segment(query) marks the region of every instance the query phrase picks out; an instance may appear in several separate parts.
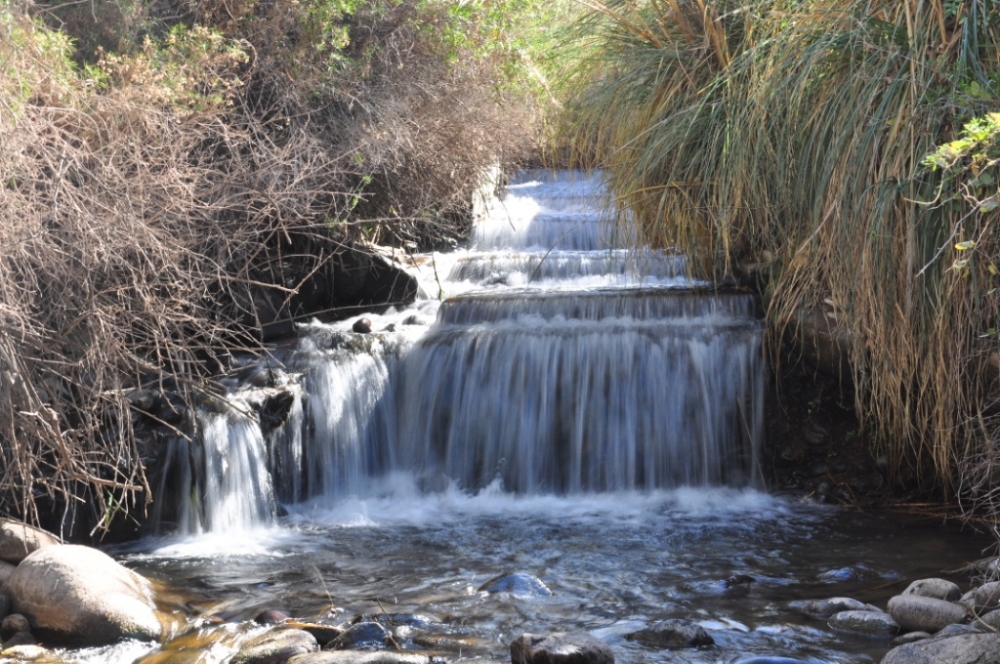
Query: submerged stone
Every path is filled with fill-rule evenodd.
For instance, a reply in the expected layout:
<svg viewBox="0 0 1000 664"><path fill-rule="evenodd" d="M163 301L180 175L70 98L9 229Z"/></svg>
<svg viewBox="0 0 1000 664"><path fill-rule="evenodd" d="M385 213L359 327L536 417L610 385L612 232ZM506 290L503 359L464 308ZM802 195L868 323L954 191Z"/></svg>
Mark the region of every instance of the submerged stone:
<svg viewBox="0 0 1000 664"><path fill-rule="evenodd" d="M512 664L613 664L615 660L613 651L602 641L585 632L571 632L546 635L525 634L512 641L510 648Z"/></svg>
<svg viewBox="0 0 1000 664"><path fill-rule="evenodd" d="M626 639L636 641L647 647L665 649L675 649L708 646L714 645L714 641L704 628L697 624L683 619L670 619L655 623L649 627L626 635Z"/></svg>
<svg viewBox="0 0 1000 664"><path fill-rule="evenodd" d="M327 644L323 649L330 650L377 650L385 647L391 637L389 631L382 625L376 622L362 622L353 625Z"/></svg>
<svg viewBox="0 0 1000 664"><path fill-rule="evenodd" d="M504 593L517 597L536 597L551 596L551 592L545 584L538 578L525 573L512 573L497 576L481 585L477 591L492 594Z"/></svg>
<svg viewBox="0 0 1000 664"><path fill-rule="evenodd" d="M830 618L828 624L832 629L860 634L873 637L884 638L892 637L900 631L900 627L890 614L879 611L852 611L839 612Z"/></svg>

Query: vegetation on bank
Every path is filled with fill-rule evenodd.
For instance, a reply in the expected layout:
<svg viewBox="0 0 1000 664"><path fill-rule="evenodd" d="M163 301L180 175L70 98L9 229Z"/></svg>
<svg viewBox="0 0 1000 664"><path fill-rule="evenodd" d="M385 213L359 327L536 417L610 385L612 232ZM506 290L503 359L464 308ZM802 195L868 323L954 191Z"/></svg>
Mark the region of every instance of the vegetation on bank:
<svg viewBox="0 0 1000 664"><path fill-rule="evenodd" d="M895 470L910 468L971 500L993 502L1000 468L1000 412L998 408L1000 301L1000 202L997 197L997 100L1000 96L1000 18L989 0L587 0L593 11L580 23L579 43L586 55L576 73L576 91L567 105L574 156L583 164L608 168L617 198L654 245L682 248L700 257L703 271L721 276L753 263L767 271L765 302L772 335L798 334L803 316L822 311L847 338L858 413L870 426Z"/></svg>
<svg viewBox="0 0 1000 664"><path fill-rule="evenodd" d="M429 246L458 238L470 195L489 166L522 158L535 140L544 85L533 61L545 28L546 3L533 0L324 0L25 3L0 1L0 404L0 511L32 519L80 518L101 529L112 515L141 510L149 493L128 394L138 386L177 391L193 402L211 388L203 379L225 365L230 352L259 349L254 288L288 295L297 288L285 267L297 263L296 275L320 268L340 246L355 240Z"/></svg>

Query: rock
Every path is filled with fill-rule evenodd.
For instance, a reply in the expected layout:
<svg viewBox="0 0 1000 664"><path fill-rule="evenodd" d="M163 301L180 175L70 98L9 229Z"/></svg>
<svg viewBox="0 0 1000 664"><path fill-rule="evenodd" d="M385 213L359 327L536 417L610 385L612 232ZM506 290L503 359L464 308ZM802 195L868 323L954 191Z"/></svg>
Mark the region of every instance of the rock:
<svg viewBox="0 0 1000 664"><path fill-rule="evenodd" d="M572 632L570 633L555 633L547 635L523 634L512 642L510 648L512 664L614 664L614 652L602 641L585 632Z"/></svg>
<svg viewBox="0 0 1000 664"><path fill-rule="evenodd" d="M989 612L974 619L972 624L982 626L994 630L1000 630L1000 609Z"/></svg>
<svg viewBox="0 0 1000 664"><path fill-rule="evenodd" d="M929 638L933 635L929 633L921 631L916 631L898 635L890 641L890 645L893 647L912 643Z"/></svg>
<svg viewBox="0 0 1000 664"><path fill-rule="evenodd" d="M819 600L795 601L790 603L788 608L816 619L826 620L835 614L845 611L869 611L877 609L855 599L844 597L836 597L827 599Z"/></svg>
<svg viewBox="0 0 1000 664"><path fill-rule="evenodd" d="M890 614L879 611L863 611L852 610L836 613L829 619L828 624L832 629L860 634L873 637L892 637L900 631L900 627Z"/></svg>
<svg viewBox="0 0 1000 664"><path fill-rule="evenodd" d="M254 618L254 622L261 625L273 625L285 623L289 621L290 617L287 613L277 610L266 610L261 612Z"/></svg>
<svg viewBox="0 0 1000 664"><path fill-rule="evenodd" d="M5 642L14 635L21 632L26 632L30 633L31 629L28 619L24 616L20 614L11 614L4 618L0 626L0 640Z"/></svg>
<svg viewBox="0 0 1000 664"><path fill-rule="evenodd" d="M993 609L1000 607L1000 581L994 581L984 585L974 590L974 596L978 610Z"/></svg>
<svg viewBox="0 0 1000 664"><path fill-rule="evenodd" d="M531 575L524 573L512 573L498 576L491 579L480 586L478 591L492 594L503 593L518 597L533 597L550 596L551 592L541 580Z"/></svg>
<svg viewBox="0 0 1000 664"><path fill-rule="evenodd" d="M671 619L658 622L648 628L628 634L624 638L638 642L647 647L661 649L675 649L715 645L714 641L704 628L697 624L683 619Z"/></svg>
<svg viewBox="0 0 1000 664"><path fill-rule="evenodd" d="M162 628L155 609L152 587L147 580L121 565L102 552L85 546L59 545L39 549L24 559L5 584L4 590L11 598L13 611L27 616L35 634L44 641L79 646L94 646L110 644L123 639L157 640L161 637Z"/></svg>
<svg viewBox="0 0 1000 664"><path fill-rule="evenodd" d="M379 613L377 614L361 614L354 617L351 622L351 625L366 622L376 622L390 629L401 626L418 627L425 627L438 622L435 618L421 614L393 613Z"/></svg>
<svg viewBox="0 0 1000 664"><path fill-rule="evenodd" d="M378 651L374 652L364 651L341 650L337 651L324 651L310 654L298 655L289 659L287 664L430 664L432 660L428 656L418 654L387 651Z"/></svg>
<svg viewBox="0 0 1000 664"><path fill-rule="evenodd" d="M964 622L966 617L966 609L955 603L918 595L899 595L890 599L888 605L888 612L905 631L925 631L933 633L938 631L951 624Z"/></svg>
<svg viewBox="0 0 1000 664"><path fill-rule="evenodd" d="M246 642L232 660L232 664L277 664L298 655L316 652L320 649L315 637L305 631L296 629L276 628L262 634Z"/></svg>
<svg viewBox="0 0 1000 664"><path fill-rule="evenodd" d="M62 543L56 536L47 532L17 521L6 519L0 519L0 560L15 564L19 563L31 553L41 548Z"/></svg>
<svg viewBox="0 0 1000 664"><path fill-rule="evenodd" d="M2 652L3 656L2 662L28 662L42 660L49 661L52 654L48 649L35 645L19 645L5 648Z"/></svg>
<svg viewBox="0 0 1000 664"><path fill-rule="evenodd" d="M321 648L341 635L345 631L341 628L330 625L306 623L295 621L287 622L286 627L302 630L311 634L316 640Z"/></svg>
<svg viewBox="0 0 1000 664"><path fill-rule="evenodd" d="M10 613L11 607L11 602L10 597L4 594L0 594L0 620L7 617Z"/></svg>
<svg viewBox="0 0 1000 664"><path fill-rule="evenodd" d="M372 332L372 321L368 318L364 317L356 320L352 326L352 331L356 333L364 333L366 334Z"/></svg>
<svg viewBox="0 0 1000 664"><path fill-rule="evenodd" d="M963 624L950 624L933 635L936 638L941 637L954 636L962 634L981 633L981 630L971 625Z"/></svg>
<svg viewBox="0 0 1000 664"><path fill-rule="evenodd" d="M374 650L384 648L390 638L390 633L385 627L376 622L362 622L353 625L326 645L323 649L330 650Z"/></svg>
<svg viewBox="0 0 1000 664"><path fill-rule="evenodd" d="M810 661L796 659L779 656L761 656L749 658L751 659L740 660L737 664L811 664Z"/></svg>
<svg viewBox="0 0 1000 664"><path fill-rule="evenodd" d="M419 635L413 638L413 643L420 646L437 650L468 651L477 648L488 648L494 643L487 639L476 637L452 635Z"/></svg>
<svg viewBox="0 0 1000 664"><path fill-rule="evenodd" d="M903 591L902 595L915 595L954 602L960 599L962 595L960 588L953 582L938 578L929 578L918 580L913 582Z"/></svg>
<svg viewBox="0 0 1000 664"><path fill-rule="evenodd" d="M37 645L37 641L31 633L27 631L22 631L14 634L8 638L3 640L3 645L4 649L22 646L30 646Z"/></svg>
<svg viewBox="0 0 1000 664"><path fill-rule="evenodd" d="M15 564L0 560L0 587L6 581L16 568Z"/></svg>
<svg viewBox="0 0 1000 664"><path fill-rule="evenodd" d="M881 664L1000 664L1000 635L993 633L988 634L970 634L940 638L934 637L894 648L883 659Z"/></svg>

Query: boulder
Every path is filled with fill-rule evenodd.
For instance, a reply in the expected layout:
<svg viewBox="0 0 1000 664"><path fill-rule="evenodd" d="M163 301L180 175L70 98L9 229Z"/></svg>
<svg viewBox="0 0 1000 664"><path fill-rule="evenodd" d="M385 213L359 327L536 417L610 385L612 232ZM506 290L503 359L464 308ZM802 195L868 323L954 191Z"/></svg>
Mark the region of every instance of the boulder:
<svg viewBox="0 0 1000 664"><path fill-rule="evenodd" d="M1000 630L1000 609L989 612L974 619L973 625L981 626L993 630Z"/></svg>
<svg viewBox="0 0 1000 664"><path fill-rule="evenodd" d="M315 637L303 630L278 628L270 630L251 639L244 644L232 660L232 664L275 664L279 662L284 662L294 656L316 652L320 649Z"/></svg>
<svg viewBox="0 0 1000 664"><path fill-rule="evenodd" d="M871 611L875 608L855 599L844 597L835 597L830 599L798 601L791 602L788 608L816 619L826 620L835 614L845 611Z"/></svg>
<svg viewBox="0 0 1000 664"><path fill-rule="evenodd" d="M915 595L953 602L961 599L962 593L958 585L950 581L938 578L928 578L914 581L903 591L902 595Z"/></svg>
<svg viewBox="0 0 1000 664"><path fill-rule="evenodd" d="M526 573L511 573L501 575L487 581L479 587L478 591L493 594L503 593L518 597L533 597L550 596L551 592L545 584L538 578Z"/></svg>
<svg viewBox="0 0 1000 664"><path fill-rule="evenodd" d="M900 631L900 627L890 614L879 611L860 611L852 610L836 613L829 619L828 624L832 629L860 634L873 637L886 638L896 635Z"/></svg>
<svg viewBox="0 0 1000 664"><path fill-rule="evenodd" d="M671 619L658 622L645 629L626 634L626 639L635 641L647 647L661 649L673 649L688 648L714 645L714 641L704 628L697 624L683 619Z"/></svg>
<svg viewBox="0 0 1000 664"><path fill-rule="evenodd" d="M897 647L890 651L883 659L881 664L1000 664L1000 634L992 633L988 634L967 634L940 638L936 637Z"/></svg>
<svg viewBox="0 0 1000 664"><path fill-rule="evenodd" d="M962 606L951 602L918 595L899 595L890 599L888 605L888 611L903 630L909 631L924 631L934 633L949 625L964 622L966 617L966 609Z"/></svg>
<svg viewBox="0 0 1000 664"><path fill-rule="evenodd" d="M430 664L431 660L428 656L412 653L385 651L368 652L364 651L342 650L338 651L325 651L295 656L288 660L288 664Z"/></svg>
<svg viewBox="0 0 1000 664"><path fill-rule="evenodd" d="M28 555L41 548L62 543L56 536L18 521L7 519L0 519L0 560L17 565Z"/></svg>
<svg viewBox="0 0 1000 664"><path fill-rule="evenodd" d="M0 560L0 587L6 581L16 568L15 564Z"/></svg>
<svg viewBox="0 0 1000 664"><path fill-rule="evenodd" d="M993 609L1000 608L1000 581L993 581L975 589L974 594L977 609L981 610L986 609Z"/></svg>
<svg viewBox="0 0 1000 664"><path fill-rule="evenodd" d="M614 664L614 652L601 640L585 632L572 632L570 633L555 633L547 635L523 634L512 642L510 646L512 664Z"/></svg>
<svg viewBox="0 0 1000 664"><path fill-rule="evenodd" d="M26 557L4 586L4 592L11 597L13 611L25 615L31 624L33 631L41 640L76 646L96 646L114 643L123 639L157 640L161 637L162 627L155 608L152 587L146 579L121 565L102 552L85 546L60 545L43 547Z"/></svg>
<svg viewBox="0 0 1000 664"><path fill-rule="evenodd" d="M10 613L11 605L10 597L4 594L0 594L0 620L7 617Z"/></svg>

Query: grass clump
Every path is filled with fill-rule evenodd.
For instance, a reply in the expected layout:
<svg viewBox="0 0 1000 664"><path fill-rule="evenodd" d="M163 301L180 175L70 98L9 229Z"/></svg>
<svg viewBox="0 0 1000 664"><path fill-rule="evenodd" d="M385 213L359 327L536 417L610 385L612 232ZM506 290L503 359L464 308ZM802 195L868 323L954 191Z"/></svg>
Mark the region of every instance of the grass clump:
<svg viewBox="0 0 1000 664"><path fill-rule="evenodd" d="M581 25L581 38L589 53L577 75L589 82L569 103L570 140L581 162L608 169L614 193L653 245L683 248L696 256L703 272L720 276L744 263L764 263L770 273L765 298L772 335L795 334L804 315L820 309L847 336L858 413L872 426L895 471L908 468L950 490L997 447L996 396L997 301L995 266L997 258L995 188L985 139L959 135L969 121L994 109L1000 86L1000 26L988 0L820 1L618 0L587 3L594 9ZM972 495L983 495L983 479L961 484Z"/></svg>

